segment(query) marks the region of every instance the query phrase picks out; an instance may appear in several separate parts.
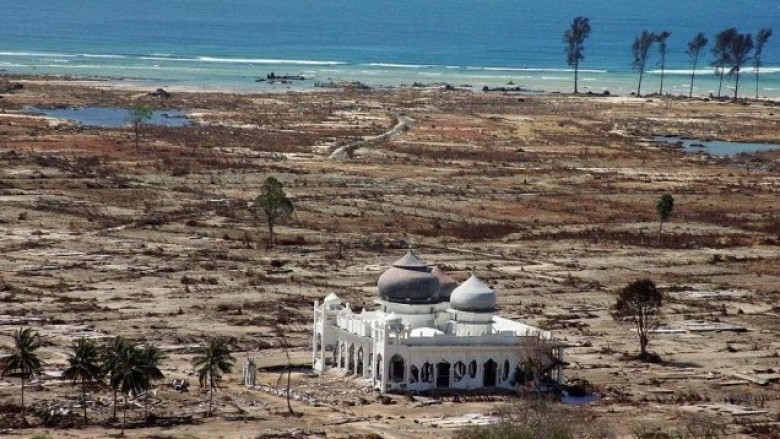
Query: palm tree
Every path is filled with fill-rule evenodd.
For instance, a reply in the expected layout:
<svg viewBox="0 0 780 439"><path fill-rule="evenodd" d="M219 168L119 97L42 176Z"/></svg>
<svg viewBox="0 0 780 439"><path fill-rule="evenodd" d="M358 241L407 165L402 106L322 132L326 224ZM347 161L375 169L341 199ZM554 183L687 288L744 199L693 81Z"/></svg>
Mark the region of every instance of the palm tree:
<svg viewBox="0 0 780 439"><path fill-rule="evenodd" d="M233 369L235 359L231 356L227 338L221 337L216 337L210 339L208 343L193 359L193 366L197 372L199 377L199 382L202 387L208 384L209 390L209 407L208 416L212 415L213 390L217 389L223 373L228 373Z"/></svg>
<svg viewBox="0 0 780 439"><path fill-rule="evenodd" d="M632 65L639 73L639 79L637 91L637 96L641 96L641 88L643 76L650 49L657 39L655 33L644 31L635 38L632 48L634 59Z"/></svg>
<svg viewBox="0 0 780 439"><path fill-rule="evenodd" d="M165 377L159 368L166 356L161 349L154 345L145 345L141 351L141 365L144 372L145 380L145 386L146 393L144 402L145 414L144 418L148 418L148 411L149 389L151 389L152 382L162 381Z"/></svg>
<svg viewBox="0 0 780 439"><path fill-rule="evenodd" d="M765 45L773 33L772 28L762 28L758 33L755 40L755 50L754 63L756 79L756 100L759 96L759 72L761 65L761 59L763 50Z"/></svg>
<svg viewBox="0 0 780 439"><path fill-rule="evenodd" d="M723 77L727 66L731 64L731 42L738 33L737 29L732 27L724 30L717 34L714 41L713 46L711 50L714 56L712 64L719 75L719 81L718 96L720 99L721 96Z"/></svg>
<svg viewBox="0 0 780 439"><path fill-rule="evenodd" d="M579 62L584 59L584 41L590 36L591 30L589 19L587 17L579 16L574 19L569 28L564 35L564 41L566 45L567 65L574 67L574 94L578 93L578 74Z"/></svg>
<svg viewBox="0 0 780 439"><path fill-rule="evenodd" d="M661 57L660 61L661 73L659 95L663 95L663 90L665 70L665 65L667 50L667 46L666 42L671 33L670 31L663 31L656 35L656 41L659 45L659 52Z"/></svg>
<svg viewBox="0 0 780 439"><path fill-rule="evenodd" d="M748 33L744 34L737 34L733 39L731 43L731 60L732 66L729 72L729 76L735 76L735 82L734 101L736 102L738 98L739 80L741 67L751 60L750 53L754 47L753 39L751 34Z"/></svg>
<svg viewBox="0 0 780 439"><path fill-rule="evenodd" d="M114 389L123 392L123 416L121 433L124 433L126 423L127 405L127 397L130 393L138 395L148 387L147 374L147 370L143 362L143 351L137 347L128 343L126 347L120 351L113 374L110 378L110 386Z"/></svg>
<svg viewBox="0 0 780 439"><path fill-rule="evenodd" d="M22 414L23 421L26 423L26 410L24 400L24 390L25 380L30 378L35 375L40 375L42 368L42 364L36 352L41 346L39 334L30 328L19 329L15 332L13 337L14 345L10 355L4 358L3 363L0 367L0 377L5 377L13 374L21 377L21 392Z"/></svg>
<svg viewBox="0 0 780 439"><path fill-rule="evenodd" d="M693 64L693 68L691 76L691 81L689 93L689 98L693 97L692 96L693 87L697 64L701 50L705 47L708 42L708 40L704 34L700 32L688 43L687 53Z"/></svg>
<svg viewBox="0 0 780 439"><path fill-rule="evenodd" d="M118 371L120 363L124 355L124 351L128 349L132 346L127 340L120 336L117 336L110 345L105 346L101 360L101 371L103 375L108 377L109 385L113 391L113 404L112 419L117 419L117 401L118 387L113 385L114 377Z"/></svg>
<svg viewBox="0 0 780 439"><path fill-rule="evenodd" d="M73 353L68 357L69 366L63 373L63 378L69 380L74 384L79 380L81 384L82 400L84 415L84 424L88 425L88 420L86 398L86 388L88 383L92 383L100 381L103 375L99 361L99 352L96 344L90 340L81 337L73 347Z"/></svg>

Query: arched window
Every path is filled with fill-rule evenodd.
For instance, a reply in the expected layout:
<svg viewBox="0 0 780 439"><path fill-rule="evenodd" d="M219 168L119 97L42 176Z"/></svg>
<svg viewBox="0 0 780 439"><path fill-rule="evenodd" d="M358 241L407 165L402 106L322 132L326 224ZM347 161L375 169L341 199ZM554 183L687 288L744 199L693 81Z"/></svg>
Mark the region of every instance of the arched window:
<svg viewBox="0 0 780 439"><path fill-rule="evenodd" d="M403 382L405 379L405 360L399 355L397 354L391 357L390 364L390 379L395 382Z"/></svg>
<svg viewBox="0 0 780 439"><path fill-rule="evenodd" d="M427 362L423 365L421 373L421 381L424 382L429 383L433 381L433 365Z"/></svg>
<svg viewBox="0 0 780 439"><path fill-rule="evenodd" d="M377 381L381 381L382 379L383 368L382 355L378 353L376 361L376 365L374 373L375 378Z"/></svg>
<svg viewBox="0 0 780 439"><path fill-rule="evenodd" d="M472 360L469 365L468 370L469 377L472 379L476 378L477 374L477 364L476 360Z"/></svg>
<svg viewBox="0 0 780 439"><path fill-rule="evenodd" d="M419 370L416 366L412 365L410 368L410 383L417 383L419 380Z"/></svg>
<svg viewBox="0 0 780 439"><path fill-rule="evenodd" d="M505 360L503 368L503 381L507 381L509 377L509 373L510 365L508 360Z"/></svg>
<svg viewBox="0 0 780 439"><path fill-rule="evenodd" d="M460 361L458 361L454 366L453 373L454 371L454 380L455 382L459 382L464 378L466 371L466 367L464 363Z"/></svg>

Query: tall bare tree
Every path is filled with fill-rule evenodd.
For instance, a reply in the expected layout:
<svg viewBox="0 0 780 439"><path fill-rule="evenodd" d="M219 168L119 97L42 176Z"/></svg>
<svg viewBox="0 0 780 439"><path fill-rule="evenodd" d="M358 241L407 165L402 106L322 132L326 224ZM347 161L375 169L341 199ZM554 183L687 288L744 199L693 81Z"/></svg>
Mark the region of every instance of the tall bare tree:
<svg viewBox="0 0 780 439"><path fill-rule="evenodd" d="M733 28L728 28L716 34L712 49L711 50L714 57L712 64L719 76L719 80L718 97L721 97L723 78L726 71L726 67L731 64L731 42L738 33L738 29L731 27Z"/></svg>
<svg viewBox="0 0 780 439"><path fill-rule="evenodd" d="M689 93L689 98L691 98L694 84L694 80L698 61L701 52L708 42L708 40L703 33L699 32L688 44L686 53L687 53L693 65L693 69L691 75L691 79Z"/></svg>
<svg viewBox="0 0 780 439"><path fill-rule="evenodd" d="M759 71L762 64L762 56L764 47L773 34L772 28L766 27L759 30L755 39L755 47L754 64L756 79L756 100L759 96Z"/></svg>
<svg viewBox="0 0 780 439"><path fill-rule="evenodd" d="M739 88L740 72L743 66L748 63L751 59L750 55L754 47L754 42L751 34L748 33L744 34L739 34L735 35L731 42L731 68L729 72L729 76L735 76L735 80L734 101L737 102Z"/></svg>
<svg viewBox="0 0 780 439"><path fill-rule="evenodd" d="M663 304L663 295L650 279L641 279L626 286L618 295L614 309L614 316L618 321L630 321L635 327L640 344L640 358L648 359L647 347L649 343L649 332L660 324L660 309Z"/></svg>
<svg viewBox="0 0 780 439"><path fill-rule="evenodd" d="M268 248L274 247L275 241L274 226L290 217L294 211L294 207L292 202L285 193L282 183L274 177L269 177L264 181L262 193L256 197L254 204L254 213L257 218L267 223L269 233Z"/></svg>
<svg viewBox="0 0 780 439"><path fill-rule="evenodd" d="M671 31L663 31L656 35L656 41L659 45L659 49L660 59L659 64L661 68L661 73L659 94L663 96L663 91L665 71L665 67L667 51L667 40L671 35Z"/></svg>
<svg viewBox="0 0 780 439"><path fill-rule="evenodd" d="M579 64L584 58L584 42L590 36L591 28L589 18L580 16L574 18L569 28L564 35L564 42L566 46L565 50L567 58L567 64L574 68L574 94L578 93L578 76Z"/></svg>
<svg viewBox="0 0 780 439"><path fill-rule="evenodd" d="M632 66L639 72L639 78L637 92L637 96L641 96L641 87L644 73L650 50L656 41L656 35L652 32L644 31L636 37L632 46L633 58Z"/></svg>

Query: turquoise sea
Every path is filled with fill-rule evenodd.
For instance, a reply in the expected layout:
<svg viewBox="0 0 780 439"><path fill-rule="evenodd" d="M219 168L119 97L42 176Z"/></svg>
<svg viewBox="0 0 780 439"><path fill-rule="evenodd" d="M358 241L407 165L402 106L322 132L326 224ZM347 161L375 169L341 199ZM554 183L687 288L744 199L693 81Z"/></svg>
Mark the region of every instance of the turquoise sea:
<svg viewBox="0 0 780 439"><path fill-rule="evenodd" d="M686 94L691 67L685 51L687 41L698 31L711 36L730 25L754 34L763 26L774 26L776 34L764 51L760 95L780 98L780 0L399 0L21 0L0 0L0 69L14 73L37 73L128 78L146 81L150 87L185 86L214 89L249 90L299 88L333 80L358 80L374 86L425 83L482 86L514 85L544 91L571 91L572 74L564 59L562 33L577 14L590 17L594 33L587 43L580 84L582 91L628 93L636 87L636 75L631 69L631 42L641 30L670 30L666 91ZM708 49L694 91L701 96L718 90ZM253 81L267 73L305 75L303 83L270 85ZM657 90L659 79L656 53L642 91ZM745 95L755 95L755 80L751 69L743 72L742 89ZM724 94L733 86L733 81L724 86Z"/></svg>

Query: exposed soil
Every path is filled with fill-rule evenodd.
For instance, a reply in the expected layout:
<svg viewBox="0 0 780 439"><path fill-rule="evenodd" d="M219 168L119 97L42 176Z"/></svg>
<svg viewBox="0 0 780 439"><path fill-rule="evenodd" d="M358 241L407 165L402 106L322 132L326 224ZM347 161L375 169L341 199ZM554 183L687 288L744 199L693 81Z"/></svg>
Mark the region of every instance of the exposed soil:
<svg viewBox="0 0 780 439"><path fill-rule="evenodd" d="M473 413L488 415L514 396L444 398L437 404L395 396L383 401L358 380L333 374L312 378L303 368L293 373L294 408L302 417L285 417L286 400L270 391L239 386L243 358L283 359L278 331L286 333L298 362L307 361L312 303L333 291L357 308L374 306L377 276L411 244L429 263L438 263L461 282L474 269L498 291L501 314L547 328L574 347L567 350L567 377L589 379L605 396L586 410L626 436L638 425L669 429L691 411L716 412L730 435L775 429L780 419L780 333L777 303L780 287L780 151L722 159L643 141L654 135L780 143L780 109L774 102L737 104L690 100L551 95L525 96L429 89L359 90L274 94L173 93L169 98L150 97L145 91L39 78L6 78L0 105L0 347L23 320L44 334L43 358L48 373L64 367L69 346L78 336L123 336L160 345L168 352L166 375L191 381L189 394L161 388L153 411L159 416L193 416L195 422L171 427L130 428L126 437L226 438L251 437L365 437L412 438L434 433L447 437ZM185 110L200 124L177 128L143 126L140 148L135 148L132 130L94 128L20 114L23 106L95 105L128 107L140 103ZM642 276L652 278L667 294L664 332L652 336L650 347L664 362L650 365L633 359L638 345L631 327L615 322L608 311L619 289ZM189 364L194 346L213 334L232 336L239 364L216 399L217 417L202 418L207 404ZM247 208L269 175L281 180L295 204L295 216L279 229L278 246L265 249L266 231ZM48 379L25 394L28 403L64 405L79 393L76 386ZM94 427L56 431L56 438L106 437L119 429L107 425L111 404L91 409ZM328 155L340 147L390 132L401 117L415 123L334 161ZM659 239L655 203L664 192L675 196L675 211ZM0 380L0 411L11 412L18 401L18 379ZM0 436L25 437L48 429L33 415L34 430L5 431L0 412ZM260 374L261 383L276 388L279 371ZM137 423L144 409L133 404L127 418ZM95 398L110 402L110 392L95 388Z"/></svg>

